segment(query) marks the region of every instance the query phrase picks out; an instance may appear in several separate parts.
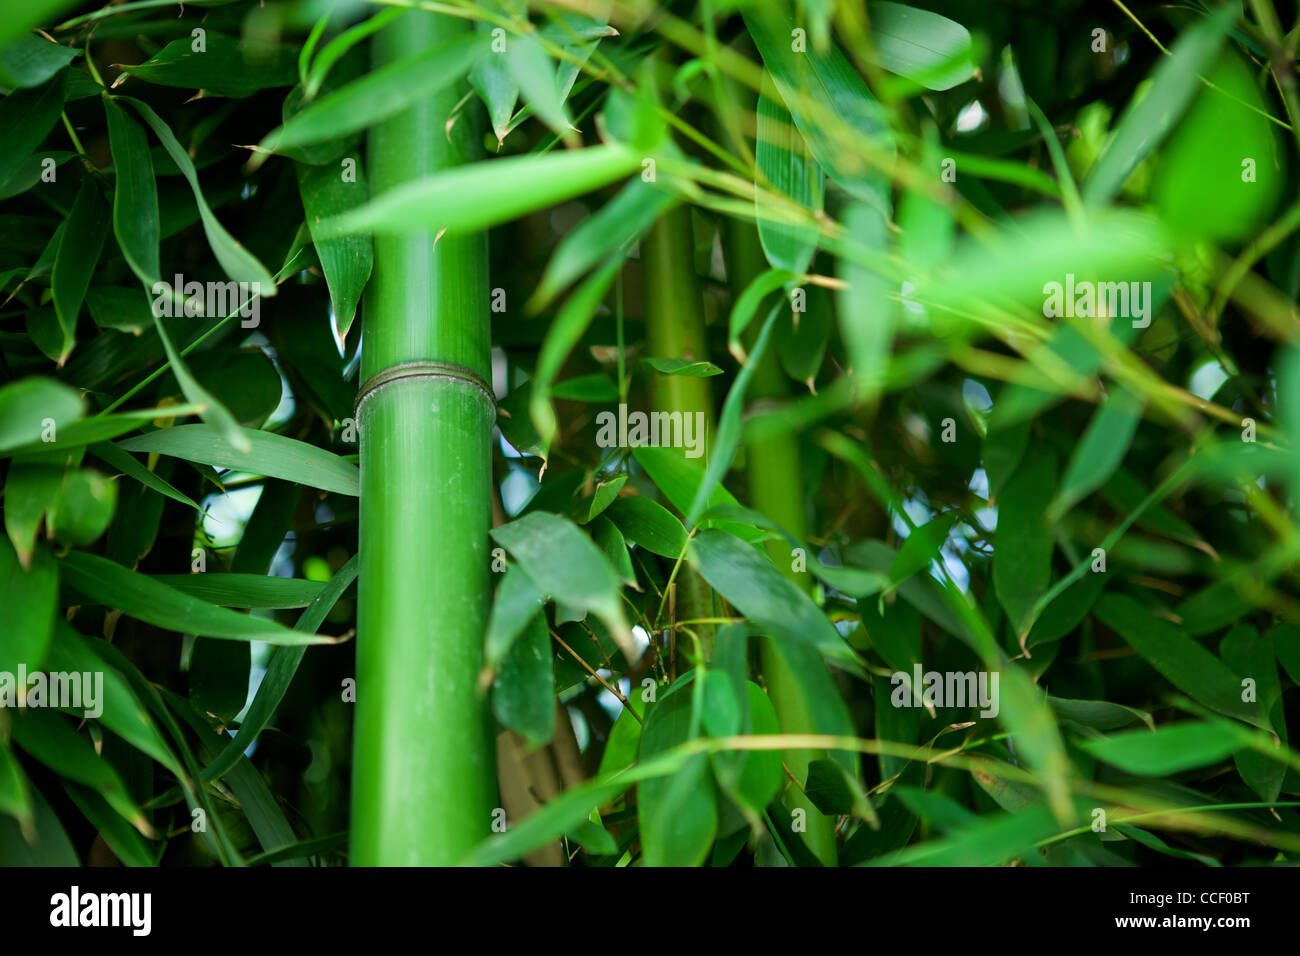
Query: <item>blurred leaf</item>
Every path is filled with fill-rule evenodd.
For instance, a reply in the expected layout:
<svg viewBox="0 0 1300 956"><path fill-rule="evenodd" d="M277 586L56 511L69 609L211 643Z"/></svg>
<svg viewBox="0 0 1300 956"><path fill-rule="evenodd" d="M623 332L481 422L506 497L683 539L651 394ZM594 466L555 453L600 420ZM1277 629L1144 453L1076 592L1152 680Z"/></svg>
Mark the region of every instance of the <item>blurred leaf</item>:
<svg viewBox="0 0 1300 956"><path fill-rule="evenodd" d="M1207 650L1183 634L1171 623L1155 616L1133 598L1120 594L1107 594L1098 603L1095 613L1100 620L1115 631L1173 685L1204 705L1225 715L1267 729L1267 721L1257 704L1246 704L1241 699L1242 684L1240 678Z"/></svg>
<svg viewBox="0 0 1300 956"><path fill-rule="evenodd" d="M1149 776L1163 776L1218 762L1242 746L1239 733L1226 725L1188 721L1159 727L1154 731L1142 730L1082 741L1079 746L1094 756L1131 773Z"/></svg>
<svg viewBox="0 0 1300 956"><path fill-rule="evenodd" d="M625 177L639 167L641 157L624 145L600 145L558 154L530 155L478 162L440 172L403 184L371 200L368 204L321 223L320 236L326 238L367 231L385 235L430 231L461 235L512 220L533 211L552 206ZM515 188L521 181L530 184L527 190Z"/></svg>
<svg viewBox="0 0 1300 956"><path fill-rule="evenodd" d="M777 95L773 89L771 95L760 95L757 110L756 162L762 178L776 193L813 214L821 211L823 200L823 173L811 155L790 114L773 96ZM816 226L800 224L786 206L772 202L765 190L755 190L756 219L760 240L769 264L774 268L796 273L806 273L817 248L819 232Z"/></svg>
<svg viewBox="0 0 1300 956"><path fill-rule="evenodd" d="M68 70L60 70L47 82L37 87L17 90L0 100L0 142L4 142L5 148L0 158L0 184L8 182L15 172L50 132L58 121L63 107L63 93ZM5 33L5 25L0 22L0 37Z"/></svg>
<svg viewBox="0 0 1300 956"><path fill-rule="evenodd" d="M219 96L246 97L261 89L292 86L296 81L296 54L292 46L252 40L237 40L207 30L202 52L194 49L195 37L185 36L172 41L142 64L122 66L124 72L152 84L198 90Z"/></svg>
<svg viewBox="0 0 1300 956"><path fill-rule="evenodd" d="M1123 459L1140 420L1142 400L1127 388L1117 387L1100 407L1089 422L1072 454L1050 513L1059 516L1107 481Z"/></svg>
<svg viewBox="0 0 1300 956"><path fill-rule="evenodd" d="M78 49L52 42L48 38L27 34L0 48L0 85L16 88L32 87L44 83L83 52Z"/></svg>
<svg viewBox="0 0 1300 956"><path fill-rule="evenodd" d="M6 622L0 641L0 671L13 675L21 665L34 670L43 664L49 647L57 612L58 590L58 573L56 564L43 548L34 552L28 568L24 570L9 542L0 539L0 607L6 608Z"/></svg>
<svg viewBox="0 0 1300 956"><path fill-rule="evenodd" d="M879 62L886 70L906 77L932 90L947 90L971 78L975 72L969 32L961 24L927 10L889 2L873 2L868 5L872 36Z"/></svg>
<svg viewBox="0 0 1300 956"><path fill-rule="evenodd" d="M546 269L529 303L529 310L539 310L551 302L559 292L601 261L636 242L677 200L667 189L634 177L610 200L601 205L592 215L566 234L558 243L547 264ZM493 59L489 57L480 62L485 63Z"/></svg>
<svg viewBox="0 0 1300 956"><path fill-rule="evenodd" d="M642 360L658 372L667 375L679 375L689 377L708 377L721 374L722 369L710 362L703 360L694 360L670 358L646 358Z"/></svg>
<svg viewBox="0 0 1300 956"><path fill-rule="evenodd" d="M1131 102L1120 121L1114 136L1091 170L1083 187L1083 199L1088 206L1099 206L1113 199L1131 172L1164 138L1175 126L1200 86L1200 76L1214 60L1232 23L1236 11L1225 5L1183 34L1174 45L1170 56L1161 58L1151 78L1151 85L1146 94Z"/></svg>
<svg viewBox="0 0 1300 956"><path fill-rule="evenodd" d="M117 497L117 485L96 472L86 469L74 469L65 476L58 493L48 511L46 520L48 533L60 543L71 546L92 544L106 531L114 513Z"/></svg>
<svg viewBox="0 0 1300 956"><path fill-rule="evenodd" d="M29 444L41 444L44 432L57 437L58 429L81 418L84 409L82 397L78 391L48 378L34 376L0 386L0 455Z"/></svg>
<svg viewBox="0 0 1300 956"><path fill-rule="evenodd" d="M1053 551L1052 529L1045 514L1056 487L1056 466L1054 454L1043 445L1032 445L1017 470L1007 483L999 507L996 543L993 560L993 582L999 600L1006 611L1018 636L1023 635L1034 605L1048 589L1051 579L1051 559Z"/></svg>
<svg viewBox="0 0 1300 956"><path fill-rule="evenodd" d="M505 56L507 69L511 78L535 113L557 136L564 137L572 131L572 122L564 103L564 96L559 87L554 64L542 47L536 36L529 32L510 38Z"/></svg>

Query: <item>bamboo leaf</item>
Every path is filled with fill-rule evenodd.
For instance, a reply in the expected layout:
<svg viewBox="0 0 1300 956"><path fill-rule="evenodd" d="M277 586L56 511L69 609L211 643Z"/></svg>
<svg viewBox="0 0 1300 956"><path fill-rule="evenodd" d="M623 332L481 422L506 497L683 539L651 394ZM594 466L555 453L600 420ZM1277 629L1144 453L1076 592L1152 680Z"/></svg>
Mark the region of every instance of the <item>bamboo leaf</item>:
<svg viewBox="0 0 1300 956"><path fill-rule="evenodd" d="M78 49L60 44L43 37L29 34L21 37L11 44L0 46L0 84L16 89L37 86L47 81L83 52Z"/></svg>
<svg viewBox="0 0 1300 956"><path fill-rule="evenodd" d="M716 795L707 754L697 754L687 759L680 770L671 776L651 778L637 784L638 818L645 866L697 866L706 858L717 831ZM680 691L662 699L650 712L641 735L639 759L644 763L691 739L692 713L692 693Z"/></svg>
<svg viewBox="0 0 1300 956"><path fill-rule="evenodd" d="M824 187L822 170L811 155L789 112L773 97L777 95L774 88L770 95L760 95L757 110L757 133L755 153L758 170L774 191L807 210L810 216L821 211ZM774 203L764 188L755 192L756 218L760 240L768 262L773 268L795 273L806 273L817 248L819 232L815 225L799 222L786 206Z"/></svg>
<svg viewBox="0 0 1300 956"><path fill-rule="evenodd" d="M1155 616L1133 598L1120 594L1107 594L1099 601L1095 613L1100 620L1115 631L1173 685L1204 705L1225 715L1267 729L1268 722L1258 705L1243 703L1241 679L1203 647L1185 636L1171 623Z"/></svg>
<svg viewBox="0 0 1300 956"><path fill-rule="evenodd" d="M387 64L313 102L263 138L249 164L253 168L260 166L270 154L339 138L365 129L392 117L462 78L485 49L483 42L472 36L460 36L400 61Z"/></svg>
<svg viewBox="0 0 1300 956"><path fill-rule="evenodd" d="M533 620L545 601L545 596L519 566L513 564L506 571L498 588L489 619L484 649L484 670L489 675L495 674L515 642Z"/></svg>
<svg viewBox="0 0 1300 956"><path fill-rule="evenodd" d="M242 573L209 573L163 574L151 575L152 579L184 593L221 607L286 609L308 607L326 586L318 581Z"/></svg>
<svg viewBox="0 0 1300 956"><path fill-rule="evenodd" d="M116 98L104 95L103 100L116 176L113 213L114 234L128 264L148 290L159 281L161 272L159 254L161 230L154 170L145 133L138 123L127 114Z"/></svg>
<svg viewBox="0 0 1300 956"><path fill-rule="evenodd" d="M127 97L119 97L131 105L150 127L191 187L205 234L214 255L230 280L250 284L255 292L267 298L276 295L276 284L267 269L232 236L217 220L202 192L194 165L188 154L176 139L171 130L147 104Z"/></svg>
<svg viewBox="0 0 1300 956"><path fill-rule="evenodd" d="M721 374L723 370L711 362L704 360L693 360L674 358L646 358L642 360L657 372L667 375L679 375L689 377L708 377Z"/></svg>
<svg viewBox="0 0 1300 956"><path fill-rule="evenodd" d="M351 181L346 181L340 170L329 164L318 166L295 164L307 224L329 288L339 339L345 338L354 320L361 294L372 272L374 257L373 244L369 236L355 235L328 239L316 237L321 221L359 207L368 197L365 176L358 164Z"/></svg>
<svg viewBox="0 0 1300 956"><path fill-rule="evenodd" d="M1233 22L1234 12L1230 7L1222 7L1189 30L1174 45L1169 56L1161 59L1152 75L1150 88L1145 95L1131 103L1121 119L1113 138L1097 160L1083 185L1082 195L1086 206L1098 206L1111 200L1137 165L1157 147L1178 121L1199 88L1199 76L1213 60Z"/></svg>
<svg viewBox="0 0 1300 956"><path fill-rule="evenodd" d="M292 46L255 40L239 40L208 31L201 50L196 50L194 37L185 36L172 41L143 63L123 66L122 71L152 84L198 90L215 95L240 98L249 96L261 89L292 86L296 80L296 54Z"/></svg>
<svg viewBox="0 0 1300 956"><path fill-rule="evenodd" d="M857 657L822 613L796 585L783 575L758 551L736 538L719 530L704 530L693 538L688 551L692 564L712 587L759 627L767 628L778 639L808 645L839 666L852 673L862 674Z"/></svg>
<svg viewBox="0 0 1300 956"><path fill-rule="evenodd" d="M846 284L837 294L837 310L840 330L850 356L855 394L865 399L875 396L887 381L891 348L898 319L895 289L887 279L875 271L854 261L841 260L841 277ZM886 219L877 208L860 202L848 205L844 218L846 231L862 246L883 255L889 250L889 228Z"/></svg>
<svg viewBox="0 0 1300 956"><path fill-rule="evenodd" d="M6 145L0 157L0 184L7 183L19 167L45 138L58 121L63 107L63 96L68 70L60 70L47 82L37 87L17 90L0 100L0 141Z"/></svg>
<svg viewBox="0 0 1300 956"><path fill-rule="evenodd" d="M1015 473L1007 483L999 509L997 535L993 561L993 582L998 598L1016 630L1020 636L1036 602L1047 591L1051 579L1052 535L1046 514L1056 483L1055 455L1044 446L1036 445L1031 447Z"/></svg>
<svg viewBox="0 0 1300 956"><path fill-rule="evenodd" d="M620 583L619 577L604 555L589 538L567 519L546 512L532 511L521 518L491 530L492 537L512 553L523 571L538 589L559 602L596 613L610 629L621 649L632 659L633 649L630 632L619 597Z"/></svg>
<svg viewBox="0 0 1300 956"><path fill-rule="evenodd" d="M1118 387L1101 406L1089 423L1071 457L1055 499L1048 512L1057 518L1108 480L1121 463L1139 423L1142 405L1142 399L1126 388Z"/></svg>
<svg viewBox="0 0 1300 956"><path fill-rule="evenodd" d="M683 553L686 545L686 533L680 521L661 505L647 498L637 495L616 499L606 513L630 542L653 553L675 560Z"/></svg>
<svg viewBox="0 0 1300 956"><path fill-rule="evenodd" d="M321 223L320 236L327 238L358 232L393 234L429 231L460 235L493 226L594 190L630 174L640 163L640 157L624 145L601 145L559 154L533 155L485 161L433 174L384 192L364 206ZM527 190L515 188L521 181L530 184Z"/></svg>
<svg viewBox="0 0 1300 956"><path fill-rule="evenodd" d="M554 65L534 34L527 33L510 39L506 55L506 65L509 75L537 116L561 138L573 132L573 126L560 89Z"/></svg>
<svg viewBox="0 0 1300 956"><path fill-rule="evenodd" d="M39 376L32 376L0 387L0 454L8 454L25 446L42 444L43 435L57 437L60 428L82 417L84 410L83 399L78 391L52 379Z"/></svg>
<svg viewBox="0 0 1300 956"><path fill-rule="evenodd" d="M529 303L529 310L537 311L549 304L559 292L601 261L638 241L660 217L677 203L677 199L672 193L658 185L634 177L613 199L605 203L591 216L563 237L549 260L540 282Z"/></svg>
<svg viewBox="0 0 1300 956"><path fill-rule="evenodd" d="M230 640L258 640L277 645L336 643L336 639L326 636L292 631L272 621L253 617L212 605L101 557L74 550L66 553L60 560L60 572L65 581L92 600L120 610L127 615L168 630Z"/></svg>
<svg viewBox="0 0 1300 956"><path fill-rule="evenodd" d="M868 7L872 36L880 65L889 71L906 77L932 90L947 90L970 79L975 73L970 33L961 24L927 10L890 2L872 2Z"/></svg>
<svg viewBox="0 0 1300 956"><path fill-rule="evenodd" d="M240 428L239 433L246 439L249 452L241 454L211 425L181 425L154 431L119 443L123 450L135 452L154 452L222 468L277 478L340 494L354 496L359 495L359 474L355 465L320 448L269 432Z"/></svg>
<svg viewBox="0 0 1300 956"><path fill-rule="evenodd" d="M96 753L90 742L77 733L61 714L29 706L11 724L14 743L25 752L63 777L85 785L100 794L114 811L143 833L151 833L151 828L131 796L117 771Z"/></svg>
<svg viewBox="0 0 1300 956"><path fill-rule="evenodd" d="M545 613L537 610L527 622L519 639L512 644L500 664L493 690L492 701L493 712L502 725L516 731L534 748L548 744L555 734L556 716L554 661Z"/></svg>
<svg viewBox="0 0 1300 956"><path fill-rule="evenodd" d="M1082 741L1079 746L1094 756L1131 773L1148 776L1163 776L1216 763L1222 760L1243 746L1240 733L1226 724L1187 721L1160 727L1153 731L1141 730Z"/></svg>
<svg viewBox="0 0 1300 956"><path fill-rule="evenodd" d="M0 603L6 610L5 635L0 644L0 672L16 674L20 664L34 670L42 665L49 648L57 612L58 590L58 571L53 559L42 549L29 556L29 566L24 568L9 541L0 539Z"/></svg>

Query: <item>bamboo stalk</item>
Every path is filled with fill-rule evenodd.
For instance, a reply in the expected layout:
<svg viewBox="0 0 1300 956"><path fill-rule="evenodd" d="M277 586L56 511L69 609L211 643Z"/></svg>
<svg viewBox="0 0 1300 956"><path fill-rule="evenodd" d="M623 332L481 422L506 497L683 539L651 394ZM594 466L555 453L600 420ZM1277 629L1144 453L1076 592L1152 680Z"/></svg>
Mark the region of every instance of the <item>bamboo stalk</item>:
<svg viewBox="0 0 1300 956"><path fill-rule="evenodd" d="M798 437L791 432L771 439L747 443L746 479L751 505L803 541L807 532L801 458ZM771 647L772 638L764 638L760 645L760 660L765 683L784 733L809 731L789 669ZM725 234L728 274L733 295L737 295L765 266L755 226L736 220L727 221ZM786 806L806 810L807 829L803 837L810 850L826 865L834 865L838 856L833 821L823 815L800 789L793 787L787 791ZM776 398L789 394L788 382L773 348L766 349L749 384L753 398ZM810 575L794 573L787 542L769 541L766 546L775 566L805 591L811 590ZM801 782L806 782L809 762L826 756L822 751L785 751L784 759L792 774Z"/></svg>
<svg viewBox="0 0 1300 956"><path fill-rule="evenodd" d="M489 380L487 244L483 234L454 238L423 234L375 239L375 267L364 300L362 382L400 367L417 374L395 377L360 398L360 573L351 842L353 865L442 865L456 863L489 832L496 798L495 763L488 714L475 689L489 600L490 438L494 417L490 395L463 375L445 374L454 365ZM374 194L477 156L481 145L465 114L448 132L445 123L463 90L453 87L372 129L368 140L369 175ZM472 28L465 20L411 10L374 36L374 65L378 67L421 51Z"/></svg>
<svg viewBox="0 0 1300 956"><path fill-rule="evenodd" d="M647 343L653 357L708 359L701 294L694 267L694 245L689 207L680 206L663 215L649 231L642 246L645 275ZM709 379L655 374L653 378L652 401L655 411L680 412L688 416L702 411L708 439L714 434ZM691 567L683 564L677 575L678 598L675 603L676 619L695 620L716 616L710 587ZM696 628L705 658L709 658L715 626L708 624ZM706 458L711 451L706 437ZM695 657L693 646L688 656Z"/></svg>

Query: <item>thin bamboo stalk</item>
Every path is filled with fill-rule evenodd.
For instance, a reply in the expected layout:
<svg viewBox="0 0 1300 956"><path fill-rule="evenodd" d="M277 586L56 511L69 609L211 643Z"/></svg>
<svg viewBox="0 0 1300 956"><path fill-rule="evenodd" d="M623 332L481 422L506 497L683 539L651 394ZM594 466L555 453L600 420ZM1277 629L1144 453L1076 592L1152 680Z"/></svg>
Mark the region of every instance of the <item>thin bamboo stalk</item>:
<svg viewBox="0 0 1300 956"><path fill-rule="evenodd" d="M490 381L486 235L447 238L425 233L399 237L376 237L374 273L364 297L362 381L403 366L420 373L396 378L367 394L359 405L361 487L357 699L352 786L351 860L354 865L443 865L457 862L490 831L497 792L489 719L475 688L489 601L490 441L493 416L491 397L469 379L410 364L434 362L464 368ZM453 87L372 129L368 140L369 175L375 195L408 181L469 160L481 151L473 124L464 114L448 132L446 122L463 90ZM375 35L374 63L377 68L447 40L472 26L457 18L411 10Z"/></svg>
<svg viewBox="0 0 1300 956"><path fill-rule="evenodd" d="M649 231L642 245L645 279L647 343L653 357L708 359L702 300L693 262L694 246L689 207L681 206L663 215ZM713 414L708 378L654 375L651 399L655 410L689 414L702 413L708 439L713 437ZM691 567L683 564L677 575L676 620L697 620L715 616L711 588ZM694 628L702 646L700 650L706 659L710 656L714 626L705 624ZM686 662L679 646L676 671L684 670ZM695 657L694 648L686 648L686 657ZM711 451L706 440L706 458Z"/></svg>
<svg viewBox="0 0 1300 956"><path fill-rule="evenodd" d="M767 440L747 443L746 477L751 505L801 540L806 540L807 527L800 447L796 435L786 434ZM771 646L772 638L765 638L760 645L760 660L765 682L783 732L792 733L810 730L795 691L795 678ZM726 225L725 237L729 279L735 296L765 267L755 226L732 219ZM833 865L837 856L834 826L798 788L789 788L786 798L788 808L806 810L807 831L802 835L810 850L826 865ZM787 377L781 369L774 348L764 352L750 382L750 393L755 399L783 397L789 393ZM810 575L793 573L789 546L783 541L768 541L767 548L777 568L804 590L810 590ZM806 781L809 762L826 756L823 751L785 751L784 761L798 781Z"/></svg>

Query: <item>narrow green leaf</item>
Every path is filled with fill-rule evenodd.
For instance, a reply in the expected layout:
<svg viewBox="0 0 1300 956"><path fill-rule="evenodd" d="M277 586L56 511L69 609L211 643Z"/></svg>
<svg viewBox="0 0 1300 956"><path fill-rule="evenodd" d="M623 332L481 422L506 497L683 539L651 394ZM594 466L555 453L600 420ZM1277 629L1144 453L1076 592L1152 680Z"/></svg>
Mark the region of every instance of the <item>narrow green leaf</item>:
<svg viewBox="0 0 1300 956"><path fill-rule="evenodd" d="M327 491L353 496L359 495L359 474L355 465L331 453L312 445L269 432L240 428L239 432L246 440L250 452L240 453L216 430L208 425L181 425L154 431L119 443L119 447L132 452L156 452L221 468L278 478Z"/></svg>
<svg viewBox="0 0 1300 956"><path fill-rule="evenodd" d="M1051 560L1053 549L1052 529L1046 517L1046 511L1054 492L1056 481L1055 455L1044 445L1032 445L1006 487L1000 501L993 564L994 589L1018 636L1024 634L1024 626L1036 602L1048 589L1051 578Z"/></svg>
<svg viewBox="0 0 1300 956"><path fill-rule="evenodd" d="M340 138L374 125L429 97L464 76L484 49L483 40L467 34L398 62L385 65L313 102L263 138L249 164L256 169L274 152Z"/></svg>
<svg viewBox="0 0 1300 956"><path fill-rule="evenodd" d="M327 239L316 236L321 221L359 207L368 197L366 181L359 164L355 167L355 175L345 178L342 170L330 164L315 166L295 164L306 220L329 290L339 337L345 338L355 317L361 294L372 272L374 258L373 243L369 236L355 235Z"/></svg>
<svg viewBox="0 0 1300 956"><path fill-rule="evenodd" d="M812 157L790 114L777 99L774 88L771 95L760 95L757 108L757 133L755 153L758 170L773 190L789 202L806 210L810 216L822 210L824 186L822 170ZM820 230L815 225L800 221L787 205L773 201L765 188L755 192L756 220L761 244L769 264L774 268L800 274L807 271L817 248Z"/></svg>
<svg viewBox="0 0 1300 956"><path fill-rule="evenodd" d="M231 280L250 284L255 292L266 298L276 295L276 286L272 274L219 223L203 195L193 162L164 121L145 103L126 97L119 97L131 105L150 127L191 187L207 239L215 257Z"/></svg>
<svg viewBox="0 0 1300 956"><path fill-rule="evenodd" d="M889 2L873 2L867 6L873 40L880 65L886 70L906 77L932 90L947 90L972 78L975 72L970 34L961 24L925 9Z"/></svg>
<svg viewBox="0 0 1300 956"><path fill-rule="evenodd" d="M1059 517L1087 495L1104 484L1121 463L1139 423L1142 405L1141 398L1128 389L1118 385L1090 421L1072 455L1061 482L1061 487L1048 513Z"/></svg>
<svg viewBox="0 0 1300 956"><path fill-rule="evenodd" d="M62 777L85 785L99 793L116 812L142 832L149 833L150 827L115 769L97 754L89 741L76 732L63 716L50 710L28 707L11 723L14 744Z"/></svg>
<svg viewBox="0 0 1300 956"><path fill-rule="evenodd" d="M206 30L201 49L196 49L197 38L187 35L172 41L143 63L122 66L124 72L152 84L198 90L214 95L240 98L249 96L261 89L292 86L296 80L296 53L292 46L255 40L238 40Z"/></svg>
<svg viewBox="0 0 1300 956"><path fill-rule="evenodd" d="M391 234L445 230L448 235L461 235L509 221L539 209L550 207L623 178L640 166L641 156L625 145L612 144L565 151L560 154L529 155L475 163L432 174L383 193L364 206L322 223L320 235L326 238L356 232ZM517 188L520 183L528 183L528 189Z"/></svg>
<svg viewBox="0 0 1300 956"><path fill-rule="evenodd" d="M242 573L210 573L160 574L151 576L154 580L204 601L221 607L286 609L308 607L326 585L317 581Z"/></svg>
<svg viewBox="0 0 1300 956"><path fill-rule="evenodd" d="M1107 594L1098 602L1095 613L1100 620L1115 631L1173 685L1204 705L1225 715L1267 729L1269 723L1257 704L1242 702L1242 680L1217 658L1199 644L1182 634L1175 625L1152 614L1135 599L1123 594Z"/></svg>
<svg viewBox="0 0 1300 956"><path fill-rule="evenodd" d="M826 617L802 590L777 570L764 555L738 539L719 530L704 530L692 540L688 551L693 565L713 588L758 626L769 629L776 638L812 646L829 660L853 673L863 673L856 656Z"/></svg>
<svg viewBox="0 0 1300 956"><path fill-rule="evenodd" d="M631 636L619 596L620 580L610 563L592 541L567 519L546 512L532 511L521 518L491 530L492 537L514 555L523 571L539 590L560 602L596 613L610 629L617 642L631 661L634 651Z"/></svg>
<svg viewBox="0 0 1300 956"><path fill-rule="evenodd" d="M522 635L513 643L501 662L493 689L492 702L493 712L502 725L519 733L532 748L548 744L555 734L556 712L554 661L545 613L538 610L525 625Z"/></svg>
<svg viewBox="0 0 1300 956"><path fill-rule="evenodd" d="M535 35L526 33L509 39L506 56L506 66L510 76L535 114L558 136L565 137L574 130L557 79L555 66Z"/></svg>
<svg viewBox="0 0 1300 956"><path fill-rule="evenodd" d="M319 92L330 71L340 58L357 44L401 15L401 8L390 8L379 11L331 39L311 63L310 69L303 78L304 98L308 100L313 99Z"/></svg>
<svg viewBox="0 0 1300 956"><path fill-rule="evenodd" d="M1159 727L1154 731L1142 730L1081 741L1080 747L1094 756L1131 773L1155 777L1173 774L1218 762L1243 746L1240 734L1229 725L1187 721Z"/></svg>
<svg viewBox="0 0 1300 956"><path fill-rule="evenodd" d="M898 320L895 285L877 272L855 261L841 258L839 269L845 285L837 294L837 310L841 334L849 354L855 394L866 400L874 397L887 382L891 349ZM889 226L884 215L875 207L862 203L852 203L844 212L845 230L862 246L883 255L889 251Z"/></svg>
<svg viewBox="0 0 1300 956"><path fill-rule="evenodd" d="M203 636L235 640L258 640L277 645L336 643L336 639L326 636L292 631L272 621L245 615L205 602L99 556L73 550L66 553L60 560L61 575L67 583L94 601L161 628Z"/></svg>
<svg viewBox="0 0 1300 956"><path fill-rule="evenodd" d="M114 469L134 479L150 489L196 510L202 511L196 503L173 486L140 463L133 455L111 442L100 442L91 445L87 451Z"/></svg>
<svg viewBox="0 0 1300 956"><path fill-rule="evenodd" d="M0 100L0 141L6 145L0 157L0 184L6 183L19 167L47 136L58 121L63 108L65 83L68 70L59 70L52 79L38 87L17 90Z"/></svg>
<svg viewBox="0 0 1300 956"><path fill-rule="evenodd" d="M1200 87L1199 77L1214 60L1237 12L1229 5L1220 8L1185 32L1174 45L1169 56L1161 59L1152 75L1150 88L1125 111L1113 138L1097 160L1084 184L1083 199L1088 206L1099 206L1111 200L1137 165L1156 147L1173 128Z"/></svg>
<svg viewBox="0 0 1300 956"><path fill-rule="evenodd" d="M667 375L679 375L689 377L708 377L721 374L723 370L711 362L703 360L693 360L674 358L644 358L644 362L659 373Z"/></svg>
<svg viewBox="0 0 1300 956"><path fill-rule="evenodd" d="M529 311L538 311L551 302L559 292L601 261L638 241L655 222L678 201L672 193L658 185L646 182L638 177L629 181L618 194L562 238L550 259L541 280L528 305Z"/></svg>
<svg viewBox="0 0 1300 956"><path fill-rule="evenodd" d="M161 272L159 254L161 231L157 192L152 161L145 132L141 127L119 104L116 98L105 95L103 99L116 177L113 214L114 234L128 264L147 289L152 289L159 280Z"/></svg>

